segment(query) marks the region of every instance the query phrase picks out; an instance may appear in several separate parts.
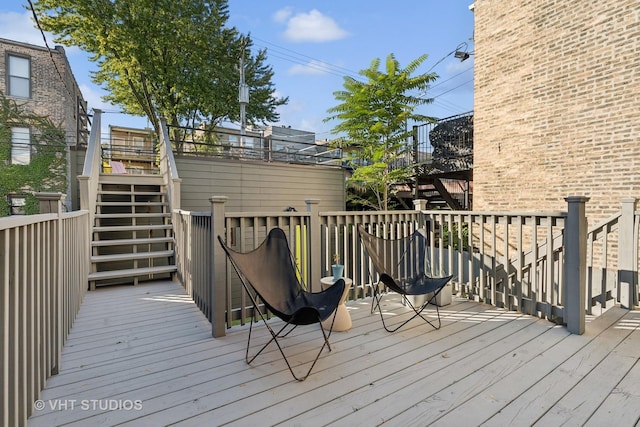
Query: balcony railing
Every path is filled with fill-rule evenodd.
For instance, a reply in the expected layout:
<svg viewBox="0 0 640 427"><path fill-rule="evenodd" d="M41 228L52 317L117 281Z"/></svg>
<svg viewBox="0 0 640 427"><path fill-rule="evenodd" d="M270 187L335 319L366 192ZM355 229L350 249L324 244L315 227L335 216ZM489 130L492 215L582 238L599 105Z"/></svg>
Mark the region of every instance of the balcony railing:
<svg viewBox="0 0 640 427"><path fill-rule="evenodd" d="M57 373L60 367L60 353L87 289L87 280L89 269L89 213L85 211L61 213L61 196L47 195L41 203L41 212L46 211L42 206L53 207L51 213L29 216L3 218L0 222L0 268L3 284L0 294L0 330L2 334L0 354L0 387L2 398L0 409L0 426L26 425L26 419L32 413L33 403L38 397L48 378Z"/></svg>
<svg viewBox="0 0 640 427"><path fill-rule="evenodd" d="M272 162L306 164L341 165L342 159L342 153L341 149L334 148L311 141L300 139L286 139L275 137L263 137L260 133L251 132L244 136L226 131L204 131L200 129L194 129L170 127L169 129L189 136L180 141L172 140L172 145L177 156L192 157L205 157Z"/></svg>
<svg viewBox="0 0 640 427"><path fill-rule="evenodd" d="M330 274L331 255L338 252L345 265L345 275L352 278L354 284L349 295L350 300L371 295L371 283L378 280L359 240L355 225L364 224L376 234L390 237L407 235L417 227L426 226L431 237L429 260L433 274L454 274L453 292L471 299L537 316L567 325L573 333L584 332L584 315L602 298L595 288L587 271L593 269L593 257L587 257L587 232L583 198L568 198L568 212L549 212L543 213L411 211L371 212L319 212L317 201L307 200L307 212L229 213L224 210L225 197L213 197L211 213L174 212L174 223L198 224L178 232L178 262L189 263L190 278L195 281L184 284L212 321L214 336L224 335L226 329L247 320L248 301L233 270L227 265L224 255L215 241L218 234L224 236L229 244L241 251L251 250L261 243L270 228L278 226L286 231L302 280L313 290L320 290L319 278ZM634 253L630 276L627 293L637 303L637 250L625 249L630 244L618 241L619 253ZM631 228L635 227L634 242L638 245L638 217L631 214ZM196 267L203 259L209 261L211 267L205 271ZM618 295L620 291L607 288L606 295ZM179 233L194 233L190 237Z"/></svg>
<svg viewBox="0 0 640 427"><path fill-rule="evenodd" d="M427 226L430 237L429 262L435 274L454 274L453 292L471 299L563 323L574 333L584 333L585 313L594 307L606 308L613 302L630 309L638 304L638 255L640 215L635 212L635 199L624 199L620 213L587 231L584 198L567 198L567 212L532 213L424 211L420 202L413 211L368 212L320 212L318 200L307 200L307 212L241 213L225 212L225 197L211 197L211 211L198 213L173 210L177 263L182 284L211 321L213 336L223 336L227 329L244 322L249 315L247 298L216 240L218 233L239 250L248 251L261 243L270 228L277 226L286 230L301 279L313 290L320 290L320 277L329 275L331 255L338 252L345 263L345 274L354 279L350 299L357 299L371 295L371 283L378 281L355 230L356 224L364 224L375 234L391 237L408 235L417 227ZM0 273L4 280L0 295L0 330L3 336L0 351L1 425L24 424L47 378L58 372L61 349L87 288L90 236L88 211L61 213L63 203L53 195L44 195L41 211L50 213L27 217L13 217L0 220ZM603 272L597 279L595 270Z"/></svg>

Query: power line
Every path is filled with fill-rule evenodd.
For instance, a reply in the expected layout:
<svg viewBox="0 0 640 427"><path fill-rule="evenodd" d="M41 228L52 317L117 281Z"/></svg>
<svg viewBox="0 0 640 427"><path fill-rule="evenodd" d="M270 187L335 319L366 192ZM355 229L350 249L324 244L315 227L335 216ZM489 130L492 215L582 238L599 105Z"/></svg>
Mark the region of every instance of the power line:
<svg viewBox="0 0 640 427"><path fill-rule="evenodd" d="M461 87L470 83L473 83L473 79L469 80L468 80L456 86L437 95L432 98L435 99L443 95Z"/></svg>
<svg viewBox="0 0 640 427"><path fill-rule="evenodd" d="M255 37L251 37L255 40L258 40L264 44L268 44L274 48L287 52L291 52L293 55L289 55L285 53L279 52L280 54L289 56L296 59L298 64L308 64L308 61L298 60L294 55L323 64L324 68L333 70L341 73L340 76L348 75L352 77L360 77L359 72L337 65L329 63L318 59L275 44L271 42ZM263 47L268 49L268 46L261 46Z"/></svg>
<svg viewBox="0 0 640 427"><path fill-rule="evenodd" d="M68 87L53 57L52 50L49 46L43 29L42 28L32 3L31 0L28 0L29 5L35 22L37 27L40 31L42 35L43 39L51 60L56 70L58 75L66 90L70 97L73 98L73 94Z"/></svg>

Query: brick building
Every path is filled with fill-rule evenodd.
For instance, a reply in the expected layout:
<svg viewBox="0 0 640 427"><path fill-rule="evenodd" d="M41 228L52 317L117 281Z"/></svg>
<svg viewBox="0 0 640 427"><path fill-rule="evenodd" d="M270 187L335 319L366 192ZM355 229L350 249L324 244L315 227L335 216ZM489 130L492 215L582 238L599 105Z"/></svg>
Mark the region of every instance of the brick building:
<svg viewBox="0 0 640 427"><path fill-rule="evenodd" d="M620 198L640 195L640 3L636 0L609 0L581 2L558 0L476 0L473 6L475 22L474 210L565 210L564 196L588 195L587 213L591 225L620 210Z"/></svg>
<svg viewBox="0 0 640 427"><path fill-rule="evenodd" d="M79 145L85 145L87 136L87 125L86 104L71 69L63 47L57 46L51 50L42 47L0 38L0 89L6 97L16 102L21 108L39 116L48 117L53 123L58 124L64 129L67 148L65 155L66 159L65 177L66 183L66 193L71 196L77 192L77 174L75 158L69 153ZM9 159L3 159L8 164L19 164L27 166L33 153L34 135L35 129L16 123L11 130L11 154ZM72 197L68 197L67 209L76 209L71 204ZM31 141L28 145L16 141ZM54 182L62 177L50 177ZM41 137L38 144L46 143ZM30 188L25 188L26 193Z"/></svg>

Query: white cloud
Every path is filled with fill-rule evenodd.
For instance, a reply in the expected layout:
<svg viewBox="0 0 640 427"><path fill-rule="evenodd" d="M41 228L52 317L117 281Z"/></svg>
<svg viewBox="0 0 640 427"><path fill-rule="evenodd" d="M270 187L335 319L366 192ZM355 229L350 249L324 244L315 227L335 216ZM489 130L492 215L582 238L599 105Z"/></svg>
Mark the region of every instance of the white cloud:
<svg viewBox="0 0 640 427"><path fill-rule="evenodd" d="M0 13L0 37L25 43L41 46L45 46L42 35L39 30L35 28L34 24L31 18L32 15L28 12L23 13L11 12Z"/></svg>
<svg viewBox="0 0 640 427"><path fill-rule="evenodd" d="M324 74L328 73L330 69L328 64L321 61L313 60L305 64L297 64L291 67L288 71L288 75L317 75Z"/></svg>
<svg viewBox="0 0 640 427"><path fill-rule="evenodd" d="M32 14L29 12L20 13L14 12L2 12L0 15L0 38L2 38L38 46L45 47L46 46L41 32L36 27L32 19ZM64 48L67 56L73 55L81 53L80 49L76 47L65 47ZM48 45L52 49L58 44L53 41L54 37L51 33L45 32Z"/></svg>
<svg viewBox="0 0 640 427"><path fill-rule="evenodd" d="M348 36L348 32L342 29L331 17L324 15L315 8L308 13L299 13L288 18L287 25L284 35L287 40L295 42L322 42L342 39Z"/></svg>
<svg viewBox="0 0 640 427"><path fill-rule="evenodd" d="M80 84L79 87L90 109L99 109L104 111L106 110L115 109L112 105L101 100L103 93L97 90L95 86L89 86L84 84Z"/></svg>
<svg viewBox="0 0 640 427"><path fill-rule="evenodd" d="M278 107L278 112L281 117L281 122L285 122L284 121L283 117L287 116L291 116L299 113L305 111L306 107L304 102L298 99L290 98L289 99L289 103Z"/></svg>
<svg viewBox="0 0 640 427"><path fill-rule="evenodd" d="M292 14L292 7L286 7L282 9L277 11L273 16L273 20L278 23L286 23L286 22Z"/></svg>

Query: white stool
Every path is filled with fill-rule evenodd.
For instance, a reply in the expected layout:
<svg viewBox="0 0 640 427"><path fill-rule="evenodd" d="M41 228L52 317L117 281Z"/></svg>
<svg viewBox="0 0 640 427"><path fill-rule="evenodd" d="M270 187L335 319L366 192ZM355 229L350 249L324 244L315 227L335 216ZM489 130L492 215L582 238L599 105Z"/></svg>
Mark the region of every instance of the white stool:
<svg viewBox="0 0 640 427"><path fill-rule="evenodd" d="M353 282L351 278L343 277L345 284L345 288L342 297L338 306L333 325L332 331L345 331L350 329L352 325L352 321L346 306L345 302ZM333 276L329 276L321 278L321 282L323 289L325 289L331 286L335 283ZM323 328L327 330L331 329L331 323L333 319L333 315L332 315L324 321L322 323Z"/></svg>

